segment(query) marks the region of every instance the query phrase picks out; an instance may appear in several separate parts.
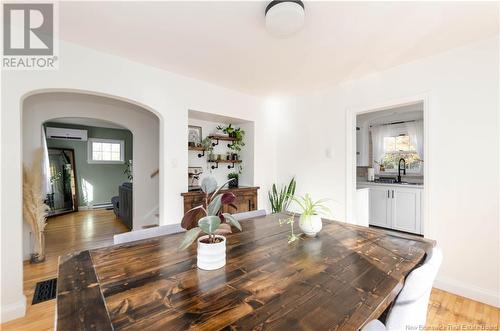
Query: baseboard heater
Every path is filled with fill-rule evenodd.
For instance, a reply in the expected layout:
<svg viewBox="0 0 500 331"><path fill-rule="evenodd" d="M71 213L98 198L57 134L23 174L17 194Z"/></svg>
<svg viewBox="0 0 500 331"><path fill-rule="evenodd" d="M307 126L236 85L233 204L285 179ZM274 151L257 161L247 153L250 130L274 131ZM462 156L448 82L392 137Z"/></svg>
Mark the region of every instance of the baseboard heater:
<svg viewBox="0 0 500 331"><path fill-rule="evenodd" d="M85 210L100 209L104 209L111 208L113 207L112 203L108 202L110 203L97 203L90 206L82 206L78 208L81 210Z"/></svg>

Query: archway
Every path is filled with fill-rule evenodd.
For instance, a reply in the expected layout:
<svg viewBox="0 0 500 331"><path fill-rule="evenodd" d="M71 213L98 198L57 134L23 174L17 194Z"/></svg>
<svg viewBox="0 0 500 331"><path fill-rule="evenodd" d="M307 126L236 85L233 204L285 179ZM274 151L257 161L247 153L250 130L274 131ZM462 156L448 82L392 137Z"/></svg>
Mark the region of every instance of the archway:
<svg viewBox="0 0 500 331"><path fill-rule="evenodd" d="M160 166L161 145L160 136L160 117L153 111L137 103L96 93L84 91L52 90L32 92L23 99L22 106L23 162L30 164L33 152L42 145L41 133L48 127L87 130L87 140L80 142L82 146L91 146L91 139L99 138L114 140L107 136L95 136L95 130L89 130L90 127L106 130L130 131L132 146L127 146L127 139L123 139L125 143L124 150L131 149L132 157L125 154L118 157L121 162L119 172L115 172L120 181L126 181L125 162L133 159L133 167L131 173L133 177L132 192L132 223L129 229L134 230L149 226L158 225L161 211L160 202L161 175L157 171ZM80 247L84 249L112 243L112 232L106 239L102 238L103 231L96 228L99 219L104 224L102 214L109 218L113 211L105 209L111 208L111 199L119 195L119 184L116 180L111 181L116 189L113 193L107 193L106 198L96 198L96 185L101 185L104 180L110 180L109 168L118 164L101 164L108 173L98 178L91 179L88 174L83 177L82 166L76 166L77 187L80 194L78 198L78 210L89 210L88 214L100 216L92 218L71 216L73 222L80 220L80 228L68 228L66 232L68 239L76 239L79 231L84 228L98 237L82 236L88 241L95 239L97 245ZM30 252L29 233L25 228L24 235L24 259L28 258ZM50 148L61 148L72 140L53 139ZM80 158L86 162L91 162L92 153L87 149ZM30 295L35 283L25 284L25 294ZM89 196L89 187L94 187L93 198ZM57 262L48 261L56 272ZM88 191L84 197L84 185ZM52 254L63 254L62 250Z"/></svg>

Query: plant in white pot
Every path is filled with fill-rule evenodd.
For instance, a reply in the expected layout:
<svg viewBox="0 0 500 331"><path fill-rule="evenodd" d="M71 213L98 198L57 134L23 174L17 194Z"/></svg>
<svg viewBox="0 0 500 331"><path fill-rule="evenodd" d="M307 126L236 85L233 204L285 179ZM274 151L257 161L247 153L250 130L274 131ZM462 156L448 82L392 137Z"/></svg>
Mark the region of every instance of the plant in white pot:
<svg viewBox="0 0 500 331"><path fill-rule="evenodd" d="M181 225L187 231L179 246L180 250L186 249L197 239L197 267L204 270L214 270L223 267L226 263L226 238L222 235L232 233L231 225L235 226L238 230L242 230L241 226L237 220L230 214L221 212L222 205L231 205L236 208L233 203L236 198L233 193L227 192L219 194L220 190L232 180L232 178L221 186L217 188L217 181L212 177L207 177L202 180L201 189L206 194L202 205L193 208L184 215ZM205 216L198 219L201 210ZM198 237L202 232L206 234L198 238Z"/></svg>
<svg viewBox="0 0 500 331"><path fill-rule="evenodd" d="M293 196L292 199L296 204L301 215L299 219L299 225L300 229L304 232L304 234L310 237L315 237L317 233L321 231L322 227L322 216L328 217L331 213L329 208L326 206L326 202L330 199L322 199L317 201L313 201L307 193L304 197L297 196Z"/></svg>

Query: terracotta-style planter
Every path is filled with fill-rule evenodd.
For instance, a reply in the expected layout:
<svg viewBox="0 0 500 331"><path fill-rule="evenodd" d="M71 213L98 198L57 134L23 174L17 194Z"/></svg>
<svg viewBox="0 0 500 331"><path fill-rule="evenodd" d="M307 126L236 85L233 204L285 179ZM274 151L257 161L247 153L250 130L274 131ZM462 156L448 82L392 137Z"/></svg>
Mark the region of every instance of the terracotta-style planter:
<svg viewBox="0 0 500 331"><path fill-rule="evenodd" d="M199 238L197 242L198 243L197 254L197 264L198 268L205 270L214 270L218 269L222 267L226 264L226 238L220 235L216 235L216 237L222 239L222 241L218 243L214 243L210 244L201 242L208 238L208 234Z"/></svg>

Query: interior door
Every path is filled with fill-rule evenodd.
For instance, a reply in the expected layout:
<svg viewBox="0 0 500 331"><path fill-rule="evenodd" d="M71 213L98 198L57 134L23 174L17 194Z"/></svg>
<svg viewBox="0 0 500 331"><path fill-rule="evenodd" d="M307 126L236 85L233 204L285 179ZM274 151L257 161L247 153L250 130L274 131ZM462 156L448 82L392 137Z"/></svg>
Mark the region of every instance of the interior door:
<svg viewBox="0 0 500 331"><path fill-rule="evenodd" d="M384 227L389 228L391 227L390 216L390 208L389 193L389 189L385 187L370 187L369 200L369 224L372 225Z"/></svg>
<svg viewBox="0 0 500 331"><path fill-rule="evenodd" d="M397 230L420 234L421 234L420 219L421 219L420 212L420 201L421 189L393 188L391 194L394 193L392 200L393 228Z"/></svg>

